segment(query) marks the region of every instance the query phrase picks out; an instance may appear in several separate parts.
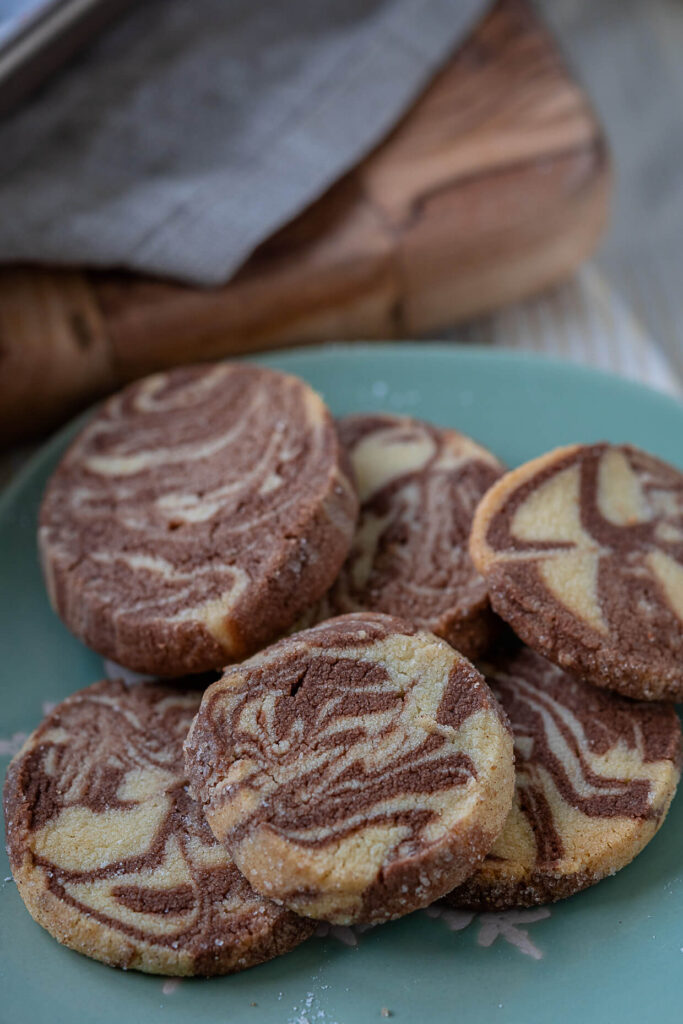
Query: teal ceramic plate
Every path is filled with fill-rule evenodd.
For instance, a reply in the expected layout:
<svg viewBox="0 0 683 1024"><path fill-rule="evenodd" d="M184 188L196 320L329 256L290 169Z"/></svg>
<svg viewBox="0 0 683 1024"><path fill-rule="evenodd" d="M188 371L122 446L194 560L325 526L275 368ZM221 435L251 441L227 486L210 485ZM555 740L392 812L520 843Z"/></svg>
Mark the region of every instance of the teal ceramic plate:
<svg viewBox="0 0 683 1024"><path fill-rule="evenodd" d="M660 833L635 863L596 887L556 906L501 915L425 912L364 932L336 929L277 960L230 978L176 981L113 970L61 947L28 916L12 882L6 880L0 894L0 1020L5 1024L63 1024L209 1022L238 1024L362 1024L391 1017L398 1023L461 1024L577 1024L672 1022L683 1019L683 798L679 797ZM470 433L512 466L559 444L605 439L635 443L683 468L683 406L645 388L587 370L536 358L422 344L328 348L267 356L261 362L299 374L321 392L336 414L375 409L412 414ZM3 681L1 749L5 756L40 719L44 703L58 700L103 675L102 660L71 637L49 610L38 566L35 543L36 515L44 483L75 428L72 424L45 447L3 499L0 509L0 663ZM5 858L0 877L10 875Z"/></svg>

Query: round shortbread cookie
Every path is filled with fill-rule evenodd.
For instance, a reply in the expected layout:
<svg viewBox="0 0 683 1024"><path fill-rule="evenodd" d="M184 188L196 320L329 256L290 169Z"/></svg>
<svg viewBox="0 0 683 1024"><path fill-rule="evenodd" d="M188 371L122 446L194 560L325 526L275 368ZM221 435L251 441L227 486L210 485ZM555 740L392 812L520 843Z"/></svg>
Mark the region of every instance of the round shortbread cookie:
<svg viewBox="0 0 683 1024"><path fill-rule="evenodd" d="M252 653L288 629L299 614L331 585L350 547L358 506L357 497L346 471L348 462L327 407L305 383L293 376L245 364L217 364L172 370L138 381L107 401L70 446L47 487L41 512L39 538L43 565L51 602L67 626L90 647L131 670L167 676L206 671Z"/></svg>
<svg viewBox="0 0 683 1024"><path fill-rule="evenodd" d="M667 812L680 777L681 727L672 704L633 701L576 680L532 650L522 649L484 668L487 680L509 715L515 740L516 773L515 800L503 831L479 869L446 899L453 905L481 909L501 909L545 903L564 898L591 885L628 864L655 835Z"/></svg>
<svg viewBox="0 0 683 1024"><path fill-rule="evenodd" d="M631 446L603 444L575 446L555 450L507 474L488 491L475 514L470 545L473 560L487 580L492 607L528 645L579 677L637 699L683 699L683 474L671 466Z"/></svg>
<svg viewBox="0 0 683 1024"><path fill-rule="evenodd" d="M21 896L33 918L64 945L113 966L169 975L211 975L238 971L287 951L309 936L315 926L254 893L209 829L197 804L188 794L181 746L202 694L181 685L148 683L129 686L119 681L104 681L79 692L56 707L30 737L10 766L5 785L5 817L11 868Z"/></svg>
<svg viewBox="0 0 683 1024"><path fill-rule="evenodd" d="M514 781L512 738L506 720L479 672L444 641L391 617L367 613L343 616L286 639L228 672L207 690L184 747L192 792L200 799L212 831L230 850L239 868L257 890L297 912L336 923L385 921L431 903L472 872L500 832L511 804Z"/></svg>
<svg viewBox="0 0 683 1024"><path fill-rule="evenodd" d="M468 657L480 656L489 646L500 624L490 609L486 582L474 567L467 546L474 512L483 494L505 470L494 456L464 435L407 417L372 414L351 416L337 422L340 438L349 453L362 507L349 555L330 591L298 621L299 629L343 613L370 611L394 615L441 636Z"/></svg>

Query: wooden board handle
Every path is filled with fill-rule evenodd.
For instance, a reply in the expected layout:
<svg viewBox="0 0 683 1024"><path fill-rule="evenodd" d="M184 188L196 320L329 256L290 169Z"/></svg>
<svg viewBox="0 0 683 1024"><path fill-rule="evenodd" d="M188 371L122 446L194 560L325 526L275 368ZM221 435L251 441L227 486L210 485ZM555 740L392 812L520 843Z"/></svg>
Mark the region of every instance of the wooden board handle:
<svg viewBox="0 0 683 1024"><path fill-rule="evenodd" d="M0 439L7 442L34 435L69 415L87 401L117 385L118 379L111 362L111 346L92 285L84 275L78 272L11 269L0 272Z"/></svg>

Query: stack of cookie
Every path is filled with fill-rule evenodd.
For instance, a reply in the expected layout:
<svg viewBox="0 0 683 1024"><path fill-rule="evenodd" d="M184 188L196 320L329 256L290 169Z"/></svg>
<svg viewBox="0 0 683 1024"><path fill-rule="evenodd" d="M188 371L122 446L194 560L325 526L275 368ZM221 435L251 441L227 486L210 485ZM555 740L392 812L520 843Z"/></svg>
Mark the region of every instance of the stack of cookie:
<svg viewBox="0 0 683 1024"><path fill-rule="evenodd" d="M604 445L564 448L507 474L495 457L461 434L403 417L369 414L334 422L320 398L297 378L241 363L170 371L136 383L108 401L73 442L48 485L41 512L40 547L49 596L66 625L92 649L150 680L98 682L56 706L11 763L4 791L8 842L14 878L31 915L62 943L112 965L168 974L219 974L239 970L287 951L313 933L317 922L382 922L446 897L455 906L501 908L558 900L629 863L661 826L679 779L682 733L671 700L683 698L683 476L635 448Z"/></svg>

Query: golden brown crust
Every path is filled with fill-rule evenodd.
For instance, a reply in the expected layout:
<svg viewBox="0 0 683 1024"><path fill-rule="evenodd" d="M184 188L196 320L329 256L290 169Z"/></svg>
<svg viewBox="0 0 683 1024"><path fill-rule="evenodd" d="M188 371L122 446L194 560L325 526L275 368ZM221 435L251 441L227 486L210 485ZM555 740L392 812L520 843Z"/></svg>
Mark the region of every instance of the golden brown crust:
<svg viewBox="0 0 683 1024"><path fill-rule="evenodd" d="M501 828L510 805L513 783L511 737L499 707L475 667L443 641L390 616L362 613L338 617L285 640L229 671L207 690L185 745L188 776L215 836L229 848L238 866L256 889L300 913L338 923L388 920L430 903L468 875L485 854Z"/></svg>
<svg viewBox="0 0 683 1024"><path fill-rule="evenodd" d="M492 607L528 645L581 678L637 699L683 699L683 473L629 445L598 444L557 449L505 475L484 497L475 515L470 542L471 558L487 579Z"/></svg>
<svg viewBox="0 0 683 1024"><path fill-rule="evenodd" d="M515 799L504 828L481 867L447 899L452 905L474 908L500 909L549 902L569 896L626 866L648 843L664 821L679 780L681 759L681 727L673 705L632 701L576 680L528 648L503 655L485 669L487 681L509 715L515 739L516 772Z"/></svg>
<svg viewBox="0 0 683 1024"><path fill-rule="evenodd" d="M113 966L169 975L224 974L240 970L286 952L311 934L314 925L261 898L249 886L209 830L198 807L187 795L182 760L182 741L201 697L200 691L179 685L145 684L129 687L120 682L102 682L73 695L53 710L31 736L9 767L4 794L7 839L13 875L24 903L35 920L61 942L75 950Z"/></svg>
<svg viewBox="0 0 683 1024"><path fill-rule="evenodd" d="M135 671L172 676L219 668L260 648L288 628L300 612L330 586L348 551L359 506L345 455L326 405L303 381L283 373L244 364L221 363L176 369L135 382L106 402L69 447L48 485L41 509L39 537L42 562L51 602L68 627L92 649Z"/></svg>
<svg viewBox="0 0 683 1024"><path fill-rule="evenodd" d="M481 497L503 471L501 463L489 452L463 434L409 417L385 414L350 415L338 421L338 429L356 477L362 506L350 552L332 588L297 621L297 630L340 614L368 611L395 615L445 639L468 658L479 657L493 644L501 624L491 610L485 582L473 565L467 547L473 513Z"/></svg>

